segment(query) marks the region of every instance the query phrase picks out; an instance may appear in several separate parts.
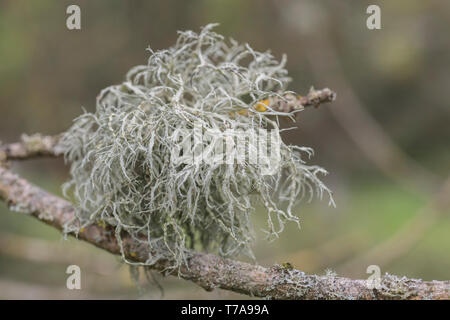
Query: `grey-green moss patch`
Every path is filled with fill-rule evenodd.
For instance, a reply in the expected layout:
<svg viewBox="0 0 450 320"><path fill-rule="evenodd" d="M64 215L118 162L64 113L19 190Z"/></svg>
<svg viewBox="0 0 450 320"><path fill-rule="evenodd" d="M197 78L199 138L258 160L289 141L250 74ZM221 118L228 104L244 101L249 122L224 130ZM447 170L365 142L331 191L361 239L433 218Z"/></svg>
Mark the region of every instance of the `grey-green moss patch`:
<svg viewBox="0 0 450 320"><path fill-rule="evenodd" d="M302 157L313 155L310 148L287 145L280 141L280 166L271 175L261 174L261 165L248 161L251 151L258 147L250 140L245 142L246 161L228 163L178 163L171 160L174 152L180 145L179 137L193 141L193 149L207 147L203 141L195 142L194 124L200 123L203 130L213 129L220 133L231 130L266 129L280 133L278 115L292 118L293 114L282 113L268 108L264 113L254 110L258 102L269 97L285 95L289 80L285 67L285 57L280 63L268 52L258 52L233 40L227 41L220 35L211 31L213 25L208 25L198 34L191 31L180 32L176 44L165 50L154 51L149 48L150 56L147 64L134 67L128 73L123 83L108 87L100 92L94 113L85 113L76 119L72 127L64 134L61 144L67 161L71 163L71 180L64 185L65 194L74 196L79 207L76 219L81 223L66 225L66 231L73 231L87 224L105 222L116 227L118 238L123 230L150 246L164 246L175 262L173 268L184 263L186 249L204 249L225 256L233 256L242 253L252 256L251 245L254 233L249 219L256 201L262 203L267 210L268 222L267 234L274 238L281 232L286 221L298 223L300 219L291 211L297 202L327 193L332 201L331 193L317 176L327 172L318 166L306 164ZM149 256L145 264L150 265L160 258Z"/></svg>

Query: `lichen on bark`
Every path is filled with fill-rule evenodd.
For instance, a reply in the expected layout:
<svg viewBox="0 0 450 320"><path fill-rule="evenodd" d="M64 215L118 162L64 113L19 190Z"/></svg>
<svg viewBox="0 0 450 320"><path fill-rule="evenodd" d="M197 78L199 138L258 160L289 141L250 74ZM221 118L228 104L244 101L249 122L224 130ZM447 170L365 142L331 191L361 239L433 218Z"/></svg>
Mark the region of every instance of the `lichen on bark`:
<svg viewBox="0 0 450 320"><path fill-rule="evenodd" d="M71 168L71 180L65 184L66 195L73 196L79 208L76 223L66 224L66 232L78 231L84 226L94 223L114 225L118 241L123 230L150 247L164 247L175 263L171 267L178 267L186 262L186 249L200 249L226 256L235 256L241 252L253 257L251 246L253 235L251 218L256 202L266 208L268 225L267 232L269 237L276 237L283 229L285 222L300 223L293 209L300 200L328 194L332 203L331 192L317 176L327 172L318 166L307 164L303 158L312 156L312 149L285 144L281 139L277 140L280 158L276 170L262 174L263 164L258 160L256 164L250 160L259 143L254 139L244 139L241 161L209 161L173 162L174 151L189 140L193 151L210 149L210 144L201 139L196 139L196 126L200 124L200 134L213 129L215 142L225 144L230 138L237 139L242 131L262 132L268 129L279 137L280 129L278 116L293 118L294 112L303 110L300 106L291 112L280 112L264 102L277 97L280 101L293 93L287 90L289 79L285 67L285 56L280 63L268 52L258 52L233 40L227 41L220 35L212 31L213 25L208 25L198 33L190 31L180 32L176 43L168 49L156 51L149 49L150 56L147 64L134 67L128 73L124 82L102 90L98 97L95 112L86 112L76 119L72 127L63 135L60 145ZM147 265L155 263L162 256L148 256ZM176 151L176 156L183 158L187 155L183 151Z"/></svg>

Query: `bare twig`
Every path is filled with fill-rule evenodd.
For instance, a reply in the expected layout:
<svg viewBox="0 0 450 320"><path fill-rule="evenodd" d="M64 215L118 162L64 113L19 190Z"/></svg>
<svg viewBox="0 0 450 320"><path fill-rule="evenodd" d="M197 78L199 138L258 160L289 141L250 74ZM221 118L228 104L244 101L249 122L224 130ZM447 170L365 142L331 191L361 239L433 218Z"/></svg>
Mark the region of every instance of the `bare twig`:
<svg viewBox="0 0 450 320"><path fill-rule="evenodd" d="M320 104L334 101L336 98L336 93L333 91L327 88L325 88L321 90L316 90L312 87L311 89L307 96L299 96L298 99L299 101L304 107L313 106L317 108Z"/></svg>
<svg viewBox="0 0 450 320"><path fill-rule="evenodd" d="M40 134L35 134L30 136L23 134L20 142L12 143L10 144L0 145L0 160L21 160L44 156L48 156L53 157L60 155L60 153L57 149L57 144L61 135L49 136L44 136Z"/></svg>
<svg viewBox="0 0 450 320"><path fill-rule="evenodd" d="M346 108L330 109L332 115L355 144L380 171L406 189L419 194L434 194L442 183L440 178L406 154L392 139L381 126L370 114L346 77L338 53L332 44L330 37L330 26L325 23L329 19L324 19L320 29L316 29L310 35L304 28L299 19L295 20L283 19L289 28L300 38L309 45L304 48L305 57L310 65L314 77L322 83L331 83L340 95L340 102ZM425 233L438 223L441 217L434 208L426 208L409 221L396 233L368 251L346 263L340 270L350 271L370 261L386 265L406 252L421 239ZM281 12L291 12L294 8L289 5L279 7ZM317 1L317 10L323 14L327 11Z"/></svg>
<svg viewBox="0 0 450 320"><path fill-rule="evenodd" d="M306 33L300 19L292 20L284 18L283 22L304 42L309 44L303 48L305 58L310 65L314 78L322 83L332 84L333 87L340 95L339 103L346 108L331 108L330 112L355 144L378 169L407 189L414 192L427 193L436 191L442 181L438 177L406 154L392 139L366 109L362 101L345 76L338 54L332 44L329 34L330 26L325 22L329 19L324 19L320 29L316 29L312 34ZM296 3L292 2L288 5L284 6L277 5L282 12L293 10ZM316 5L321 13L325 15L326 11L318 1Z"/></svg>
<svg viewBox="0 0 450 320"><path fill-rule="evenodd" d="M415 279L399 278L389 275L382 276L379 289L370 289L365 280L355 280L333 276L308 275L298 270L275 266L269 268L257 265L222 258L211 254L196 252L190 252L185 265L178 270L168 270L172 263L169 259L161 259L149 268L168 274L174 274L191 281L209 290L220 288L253 296L281 299L450 299L450 281L433 281L429 282ZM11 209L28 213L38 219L60 230L69 221L74 217L75 209L71 203L47 192L21 178L4 167L0 165L0 198L4 200ZM90 225L77 235L78 238L114 254L120 254L121 250L112 227L104 227L96 225ZM152 251L144 244L124 233L121 235L123 242L123 250L126 258L136 262L145 262L150 255L160 255L165 253Z"/></svg>

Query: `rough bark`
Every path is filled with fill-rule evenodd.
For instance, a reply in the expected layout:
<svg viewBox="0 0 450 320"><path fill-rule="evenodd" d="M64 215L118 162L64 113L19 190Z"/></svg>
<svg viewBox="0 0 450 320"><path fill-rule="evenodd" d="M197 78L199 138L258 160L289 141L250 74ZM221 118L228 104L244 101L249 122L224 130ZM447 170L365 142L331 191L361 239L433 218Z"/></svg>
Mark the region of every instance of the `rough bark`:
<svg viewBox="0 0 450 320"><path fill-rule="evenodd" d="M208 290L219 288L253 296L278 299L449 299L450 281L424 281L416 279L399 278L391 275L382 276L379 289L370 289L366 280L356 280L330 275L325 276L309 275L295 269L278 265L267 267L222 258L215 255L191 251L184 266L176 270L169 269L174 264L168 259L161 259L156 263L148 267L165 274L172 274L193 282ZM31 136L23 136L21 142L0 146L0 199L4 200L11 210L24 212L62 231L65 224L74 218L76 208L69 202L41 189L7 169L6 160L21 160L43 156L58 156L62 154L57 147L59 136L43 136L38 134ZM318 107L321 103L330 102L335 99L335 93L328 89L316 90L312 89L307 96L290 96L286 99L274 98L270 99L270 107L279 111L290 112L313 106ZM114 228L110 226L90 225L71 235L90 243L113 254L121 254L121 248L117 239ZM144 242L140 242L130 236L125 231L120 234L123 243L122 250L127 260L137 263L145 263L150 255L165 256L165 252L149 248Z"/></svg>
<svg viewBox="0 0 450 320"><path fill-rule="evenodd" d="M170 260L161 259L149 268L168 274L178 275L199 285L208 290L220 288L252 296L279 299L449 299L450 281L424 281L416 279L399 278L391 275L382 276L379 289L369 289L366 280L355 280L331 275L327 276L308 275L292 268L280 266L267 267L226 259L210 254L195 252L190 252L187 259L187 263L179 270L171 270L167 268L172 265ZM75 213L75 207L69 202L45 191L13 173L0 163L0 199L4 200L11 210L24 212L62 231L64 224L72 219ZM109 252L115 254L120 254L121 250L113 228L108 226L90 225L74 236ZM150 254L165 254L162 252L150 252L146 245L135 240L125 233L121 233L123 248L126 258L135 262L145 262Z"/></svg>

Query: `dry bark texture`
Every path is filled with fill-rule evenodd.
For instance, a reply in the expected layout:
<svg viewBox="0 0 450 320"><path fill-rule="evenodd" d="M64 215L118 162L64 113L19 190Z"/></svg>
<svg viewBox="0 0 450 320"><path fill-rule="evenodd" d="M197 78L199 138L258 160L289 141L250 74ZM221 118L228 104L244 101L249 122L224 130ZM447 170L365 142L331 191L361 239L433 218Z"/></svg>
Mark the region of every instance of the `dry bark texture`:
<svg viewBox="0 0 450 320"><path fill-rule="evenodd" d="M377 290L368 288L366 280L355 280L333 276L326 276L308 275L298 270L287 268L281 266L265 267L218 257L214 255L196 252L189 252L187 264L180 269L179 276L195 283L208 290L220 288L252 296L279 299L449 299L450 281L425 281L414 279L400 278L390 275L383 276L381 280L381 288ZM21 178L3 166L0 166L0 198L4 200L11 210L25 212L46 223L61 230L64 224L73 218L76 209L71 203L47 192ZM100 248L115 254L120 254L120 248L113 228L96 225L91 225L75 236ZM124 251L127 259L137 262L145 262L149 254L163 254L149 251L145 244L135 241L125 233L121 235L124 242ZM166 268L172 264L170 260L160 260L150 268L164 273L177 275L178 270L169 270Z"/></svg>
<svg viewBox="0 0 450 320"><path fill-rule="evenodd" d="M0 161L8 159L9 160L22 160L39 157L46 156L52 157L60 155L57 146L60 136L61 135L49 136L44 136L40 134L36 134L30 136L23 134L20 142L13 143L4 145L0 145Z"/></svg>

